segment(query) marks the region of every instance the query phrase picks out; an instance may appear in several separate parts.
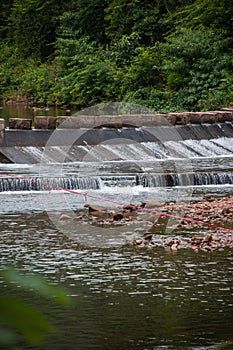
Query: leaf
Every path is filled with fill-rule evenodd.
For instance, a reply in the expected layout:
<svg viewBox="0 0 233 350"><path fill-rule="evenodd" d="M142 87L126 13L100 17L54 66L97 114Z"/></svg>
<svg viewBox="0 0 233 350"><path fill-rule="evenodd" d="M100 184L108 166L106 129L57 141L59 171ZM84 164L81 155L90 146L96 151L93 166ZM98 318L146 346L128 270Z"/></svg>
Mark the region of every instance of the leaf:
<svg viewBox="0 0 233 350"><path fill-rule="evenodd" d="M45 333L52 332L56 329L48 322L46 317L36 309L25 302L13 297L1 296L0 299L0 308L1 312L0 316L0 320L3 324L11 329L15 329L21 334L22 334L27 342L32 345L38 345L43 342Z"/></svg>
<svg viewBox="0 0 233 350"><path fill-rule="evenodd" d="M27 290L33 290L37 292L41 295L48 298L55 298L58 302L63 303L68 303L70 300L64 290L59 286L53 285L43 278L33 274L20 274L16 269L11 268L9 269L5 269L0 272L0 276L2 276L5 281L9 283L13 283Z"/></svg>

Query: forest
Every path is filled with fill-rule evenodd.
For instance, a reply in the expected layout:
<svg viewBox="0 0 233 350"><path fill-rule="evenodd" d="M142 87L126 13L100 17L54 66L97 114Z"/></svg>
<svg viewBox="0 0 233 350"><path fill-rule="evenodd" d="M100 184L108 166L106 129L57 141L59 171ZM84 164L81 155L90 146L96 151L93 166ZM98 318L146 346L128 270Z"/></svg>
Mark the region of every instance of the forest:
<svg viewBox="0 0 233 350"><path fill-rule="evenodd" d="M25 101L31 105L54 106L69 106L81 109L98 103L123 101L147 106L155 111L164 113L171 112L213 110L230 105L233 101L233 57L232 53L233 43L232 29L233 25L233 2L225 0L61 0L0 0L0 100Z"/></svg>

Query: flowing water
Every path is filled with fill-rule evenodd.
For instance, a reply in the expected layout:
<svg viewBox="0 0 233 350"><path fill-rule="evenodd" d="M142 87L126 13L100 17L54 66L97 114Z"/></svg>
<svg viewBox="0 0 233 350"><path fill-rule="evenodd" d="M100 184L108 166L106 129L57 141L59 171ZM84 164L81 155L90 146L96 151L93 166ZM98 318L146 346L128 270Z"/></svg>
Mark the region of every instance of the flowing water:
<svg viewBox="0 0 233 350"><path fill-rule="evenodd" d="M150 250L135 250L134 248L126 247L104 249L90 248L80 245L58 232L43 213L15 214L1 216L1 263L8 262L27 270L39 273L66 287L74 302L73 306L65 308L41 299L31 298L29 300L42 308L59 329L58 334L50 337L42 349L211 349L211 345L233 340L232 335L233 314L232 285L233 262L232 251L213 252L209 254L181 250L176 253L169 253L162 249Z"/></svg>
<svg viewBox="0 0 233 350"><path fill-rule="evenodd" d="M64 230L53 217L66 213L77 216L83 213L86 201L113 207L118 203L140 203L147 200L168 201L191 201L212 196L219 197L233 194L233 138L223 136L209 139L138 143L123 145L102 144L92 149L89 145L77 145L71 148L64 164L54 163L0 164L0 260L2 265L11 264L22 269L40 274L55 283L65 287L73 302L72 307L65 307L17 290L26 300L39 306L57 327L57 334L49 335L41 349L117 349L121 350L134 349L147 350L158 349L215 349L226 342L233 343L233 252L229 249L207 253L181 249L176 252L167 251L163 248L149 249L138 249L127 244L127 235L143 228L143 222L129 222L125 224L106 227L93 226L78 220L73 223L72 230ZM23 151L41 160L44 148L25 147ZM204 235L206 228L200 226L197 232ZM189 233L183 230L179 233L184 236ZM54 148L48 155L55 154ZM102 239L110 244L102 244ZM65 152L60 148L56 152ZM108 202L102 201L103 196Z"/></svg>

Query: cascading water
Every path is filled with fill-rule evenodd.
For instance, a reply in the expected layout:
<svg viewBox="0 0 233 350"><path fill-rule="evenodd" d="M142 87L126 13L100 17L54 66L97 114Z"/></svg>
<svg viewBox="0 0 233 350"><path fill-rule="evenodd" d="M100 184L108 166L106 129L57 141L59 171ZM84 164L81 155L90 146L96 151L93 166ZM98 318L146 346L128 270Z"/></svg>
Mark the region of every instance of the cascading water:
<svg viewBox="0 0 233 350"><path fill-rule="evenodd" d="M72 147L67 147L71 138L75 136L75 130L71 131L60 130L57 135L55 142L51 142L49 146L50 150L46 161L56 163L62 158L62 162L67 162L103 160L127 160L132 159L136 160L149 159L182 158L186 158L203 157L217 155L232 155L232 147L233 127L232 123L222 123L224 124L207 125L188 125L176 127L162 126L147 128L132 128L95 130L79 131L77 138L79 139L71 141ZM41 159L45 156L44 151L45 145L48 149L48 137L41 132L29 131L31 136L28 140L14 141L13 135L5 133L6 141L0 148L0 152L8 158L12 163L31 164L40 163ZM119 140L111 144L110 140ZM9 138L7 142L7 134Z"/></svg>
<svg viewBox="0 0 233 350"><path fill-rule="evenodd" d="M187 186L218 185L233 185L233 172L225 172L223 173L185 173L177 174L173 173L161 174L152 174L116 175L84 177L76 177L44 178L40 177L18 178L0 178L0 192L11 191L42 191L66 189L75 190L85 190L90 189L95 190L99 190L105 187L132 187L136 186L149 187L164 187Z"/></svg>
<svg viewBox="0 0 233 350"><path fill-rule="evenodd" d="M9 191L43 191L65 189L69 189L73 190L78 189L82 190L85 189L95 189L95 190L100 188L100 179L91 177L71 177L49 178L36 177L30 178L31 177L25 178L13 178L7 177L9 178L0 178L0 192Z"/></svg>
<svg viewBox="0 0 233 350"><path fill-rule="evenodd" d="M137 176L137 184L146 187L163 187L184 186L219 185L233 184L233 173L192 173L188 174L143 174Z"/></svg>
<svg viewBox="0 0 233 350"><path fill-rule="evenodd" d="M83 137L67 146L66 141L67 136L63 138L60 145L52 143L48 146L42 145L34 146L25 144L20 147L8 147L7 152L14 162L18 159L18 163L28 164L28 169L15 171L20 164L4 165L0 166L0 192L7 194L12 192L39 191L44 192L63 188L68 190L91 191L99 191L98 195L113 199L120 197L120 201L138 201L153 198L177 199L177 191L171 192L166 189L187 188L198 188L198 193L208 185L208 193L216 193L216 187L223 188L218 191L232 193L233 177L232 171L233 167L233 127L231 123L211 125L190 125L177 127L174 135L172 127L116 129L96 130L90 130ZM3 173L16 174L15 178ZM186 192L180 195L186 197ZM42 158L42 170L40 166ZM46 147L48 152L44 152ZM74 200L76 206L77 199Z"/></svg>

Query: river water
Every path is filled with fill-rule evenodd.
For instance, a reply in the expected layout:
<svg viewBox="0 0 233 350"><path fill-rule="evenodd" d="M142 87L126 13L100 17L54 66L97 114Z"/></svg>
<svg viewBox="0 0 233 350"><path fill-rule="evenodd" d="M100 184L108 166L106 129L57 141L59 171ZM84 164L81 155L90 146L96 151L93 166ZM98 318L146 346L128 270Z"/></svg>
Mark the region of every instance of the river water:
<svg viewBox="0 0 233 350"><path fill-rule="evenodd" d="M23 294L25 299L37 305L57 327L58 332L48 336L41 349L101 349L137 350L168 349L176 350L183 349L214 349L229 342L233 344L233 251L229 249L207 253L183 249L173 252L161 248L151 249L131 247L125 238L128 234L143 227L143 222L104 227L76 221L71 230L58 225L55 217L65 213L78 215L82 213L87 199L85 194L87 189L79 189L80 195L59 191L55 189L31 190L22 186L19 191L17 188L0 192L0 261L2 265L11 264L23 270L38 273L54 283L64 286L73 301L72 306L65 307L31 295ZM101 204L100 198L104 197L109 200L125 203L132 202L137 204L144 200L185 200L194 200L212 196L219 197L233 193L232 183L215 183L165 186L157 187L153 184L149 187L134 183L133 173L127 174L119 184L115 176L97 188L90 188L88 193L94 196L93 203ZM229 145L226 154L195 158L192 162L192 167L201 172L205 169L223 173L232 171L232 158ZM0 171L22 177L38 176L42 169L36 164L1 164ZM77 167L68 162L62 170L62 174L75 176ZM200 227L197 234L205 234L205 228ZM191 233L184 230L179 233L184 236ZM151 164L154 173L156 163ZM169 170L169 158L166 163Z"/></svg>
<svg viewBox="0 0 233 350"><path fill-rule="evenodd" d="M42 211L37 213L18 213L1 215L1 263L12 263L16 266L45 276L50 280L64 286L73 300L72 307L62 307L42 299L38 300L28 299L40 305L40 307L58 327L58 334L49 337L42 349L211 349L210 345L233 341L233 310L232 289L233 260L232 251L228 250L206 253L183 250L173 253L159 249L137 249L128 246L105 248L86 247L59 232Z"/></svg>

